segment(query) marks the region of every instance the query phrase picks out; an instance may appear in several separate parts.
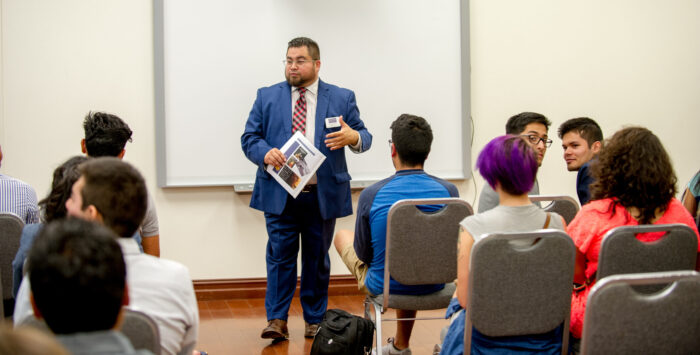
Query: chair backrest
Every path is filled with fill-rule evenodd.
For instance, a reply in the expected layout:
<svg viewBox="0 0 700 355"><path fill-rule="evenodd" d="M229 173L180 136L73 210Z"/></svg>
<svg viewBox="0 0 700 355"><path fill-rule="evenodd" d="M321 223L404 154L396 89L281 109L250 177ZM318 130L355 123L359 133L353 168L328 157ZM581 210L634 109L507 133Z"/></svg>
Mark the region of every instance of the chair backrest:
<svg viewBox="0 0 700 355"><path fill-rule="evenodd" d="M601 242L596 279L601 279L607 276L619 274L682 270L695 270L697 254L698 239L694 231L688 226L681 224L663 224L657 225L624 226L615 228L606 233ZM662 238L654 242L648 243L642 242L635 238L636 233L667 232Z"/></svg>
<svg viewBox="0 0 700 355"><path fill-rule="evenodd" d="M155 321L149 316L142 312L129 309L125 309L124 316L124 320L120 331L130 340L135 349L146 349L150 351L154 354L160 354L161 352L160 335L158 327Z"/></svg>
<svg viewBox="0 0 700 355"><path fill-rule="evenodd" d="M0 321L2 321L3 320L5 316L4 315L4 306L2 307L0 307ZM0 272L0 294L2 294L3 287L2 286L2 277Z"/></svg>
<svg viewBox="0 0 700 355"><path fill-rule="evenodd" d="M19 248L19 244L24 223L21 218L11 213L2 212L0 215L0 271L2 282L2 296L3 300L12 299L12 285L13 279L12 266L12 262Z"/></svg>
<svg viewBox="0 0 700 355"><path fill-rule="evenodd" d="M551 331L563 325L563 334L568 335L568 326L576 249L571 238L564 232L556 230L539 230L534 232L518 233L500 233L488 234L476 242L472 248L470 262L465 331L465 351L471 347L471 330L473 326L482 334L493 337L539 334ZM567 340L565 335L562 341L565 349ZM523 241L533 241L533 243L523 243Z"/></svg>
<svg viewBox="0 0 700 355"><path fill-rule="evenodd" d="M698 353L700 346L700 274L693 271L675 271L668 272L616 275L603 278L592 288L587 300L581 344L581 354L687 354ZM664 289L652 294L639 294L633 286L667 284Z"/></svg>
<svg viewBox="0 0 700 355"><path fill-rule="evenodd" d="M413 285L446 283L454 281L457 275L457 245L459 234L459 223L466 217L473 214L472 207L465 201L458 198L442 198L438 199L411 199L401 200L393 204L388 213L387 222L384 286L385 294L388 295L390 276L400 283L407 285ZM417 207L423 205L445 205L435 212L423 212Z"/></svg>
<svg viewBox="0 0 700 355"><path fill-rule="evenodd" d="M580 209L579 203L573 197L562 195L531 195L529 197L532 202L546 202L550 201L552 202L542 208L547 212L554 212L563 217L568 225L574 218Z"/></svg>

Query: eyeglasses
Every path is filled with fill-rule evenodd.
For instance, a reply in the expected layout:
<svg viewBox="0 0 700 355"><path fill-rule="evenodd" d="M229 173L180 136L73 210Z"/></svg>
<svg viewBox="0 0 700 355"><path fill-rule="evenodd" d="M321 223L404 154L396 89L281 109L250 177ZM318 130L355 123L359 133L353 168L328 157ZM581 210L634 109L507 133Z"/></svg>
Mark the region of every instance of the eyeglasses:
<svg viewBox="0 0 700 355"><path fill-rule="evenodd" d="M302 59L294 60L290 59L286 59L281 62L287 66L292 66L295 64L298 66L302 66L306 64L307 63L311 63L314 61L312 60Z"/></svg>
<svg viewBox="0 0 700 355"><path fill-rule="evenodd" d="M388 139L388 143L391 144L393 143L393 140L392 139Z"/></svg>
<svg viewBox="0 0 700 355"><path fill-rule="evenodd" d="M528 140L533 146L539 144L539 142L543 142L546 148L552 147L551 146L554 140L538 137L540 136L534 135L520 135L523 137L527 138Z"/></svg>

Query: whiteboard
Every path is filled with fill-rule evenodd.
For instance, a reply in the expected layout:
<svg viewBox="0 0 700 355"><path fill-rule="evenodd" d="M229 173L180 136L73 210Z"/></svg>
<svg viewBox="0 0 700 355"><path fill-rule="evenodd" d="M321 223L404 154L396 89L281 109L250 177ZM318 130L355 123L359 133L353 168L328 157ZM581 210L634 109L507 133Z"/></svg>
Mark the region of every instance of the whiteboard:
<svg viewBox="0 0 700 355"><path fill-rule="evenodd" d="M425 169L429 173L447 179L462 179L471 175L469 146L471 141L469 100L468 3L460 5L460 0L449 0L432 2L393 0L328 1L324 0L268 0L246 1L214 0L154 0L154 42L158 184L162 187L193 186L235 186L237 191L251 190L257 167L246 158L241 149L240 138L258 89L284 80L284 60L289 39L300 36L310 37L319 44L321 55L320 77L322 81L354 90L361 118L374 137L371 149L361 154L346 153L354 187L361 187L394 173L389 152L390 123L404 112L425 117L433 128L434 142Z"/></svg>

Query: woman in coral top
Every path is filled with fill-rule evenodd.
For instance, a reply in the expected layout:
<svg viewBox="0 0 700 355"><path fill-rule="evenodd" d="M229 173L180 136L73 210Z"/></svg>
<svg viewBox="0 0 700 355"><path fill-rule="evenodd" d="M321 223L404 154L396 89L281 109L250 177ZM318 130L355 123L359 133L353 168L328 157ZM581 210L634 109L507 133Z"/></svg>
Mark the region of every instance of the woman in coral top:
<svg viewBox="0 0 700 355"><path fill-rule="evenodd" d="M689 226L698 234L697 228L692 217L679 201L675 197L677 180L668 155L657 136L647 129L640 127L629 127L616 132L606 143L599 156L597 163L592 166L592 172L596 180L591 186L592 201L583 206L567 229L568 234L572 237L578 250L574 282L584 285L573 293L572 302L570 330L573 337L580 339L583 327L584 313L588 294L594 282L602 238L608 231L616 227L629 225L683 223ZM663 232L638 234L637 239L647 242L655 241L663 236Z"/></svg>

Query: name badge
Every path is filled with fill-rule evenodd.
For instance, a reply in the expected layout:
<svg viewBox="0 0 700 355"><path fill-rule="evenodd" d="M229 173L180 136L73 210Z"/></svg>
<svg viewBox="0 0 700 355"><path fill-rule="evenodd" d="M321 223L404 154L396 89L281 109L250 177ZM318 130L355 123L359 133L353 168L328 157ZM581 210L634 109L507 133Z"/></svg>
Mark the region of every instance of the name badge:
<svg viewBox="0 0 700 355"><path fill-rule="evenodd" d="M340 117L341 116L337 116L335 117L329 117L325 119L326 128L337 128L341 126L339 121Z"/></svg>

